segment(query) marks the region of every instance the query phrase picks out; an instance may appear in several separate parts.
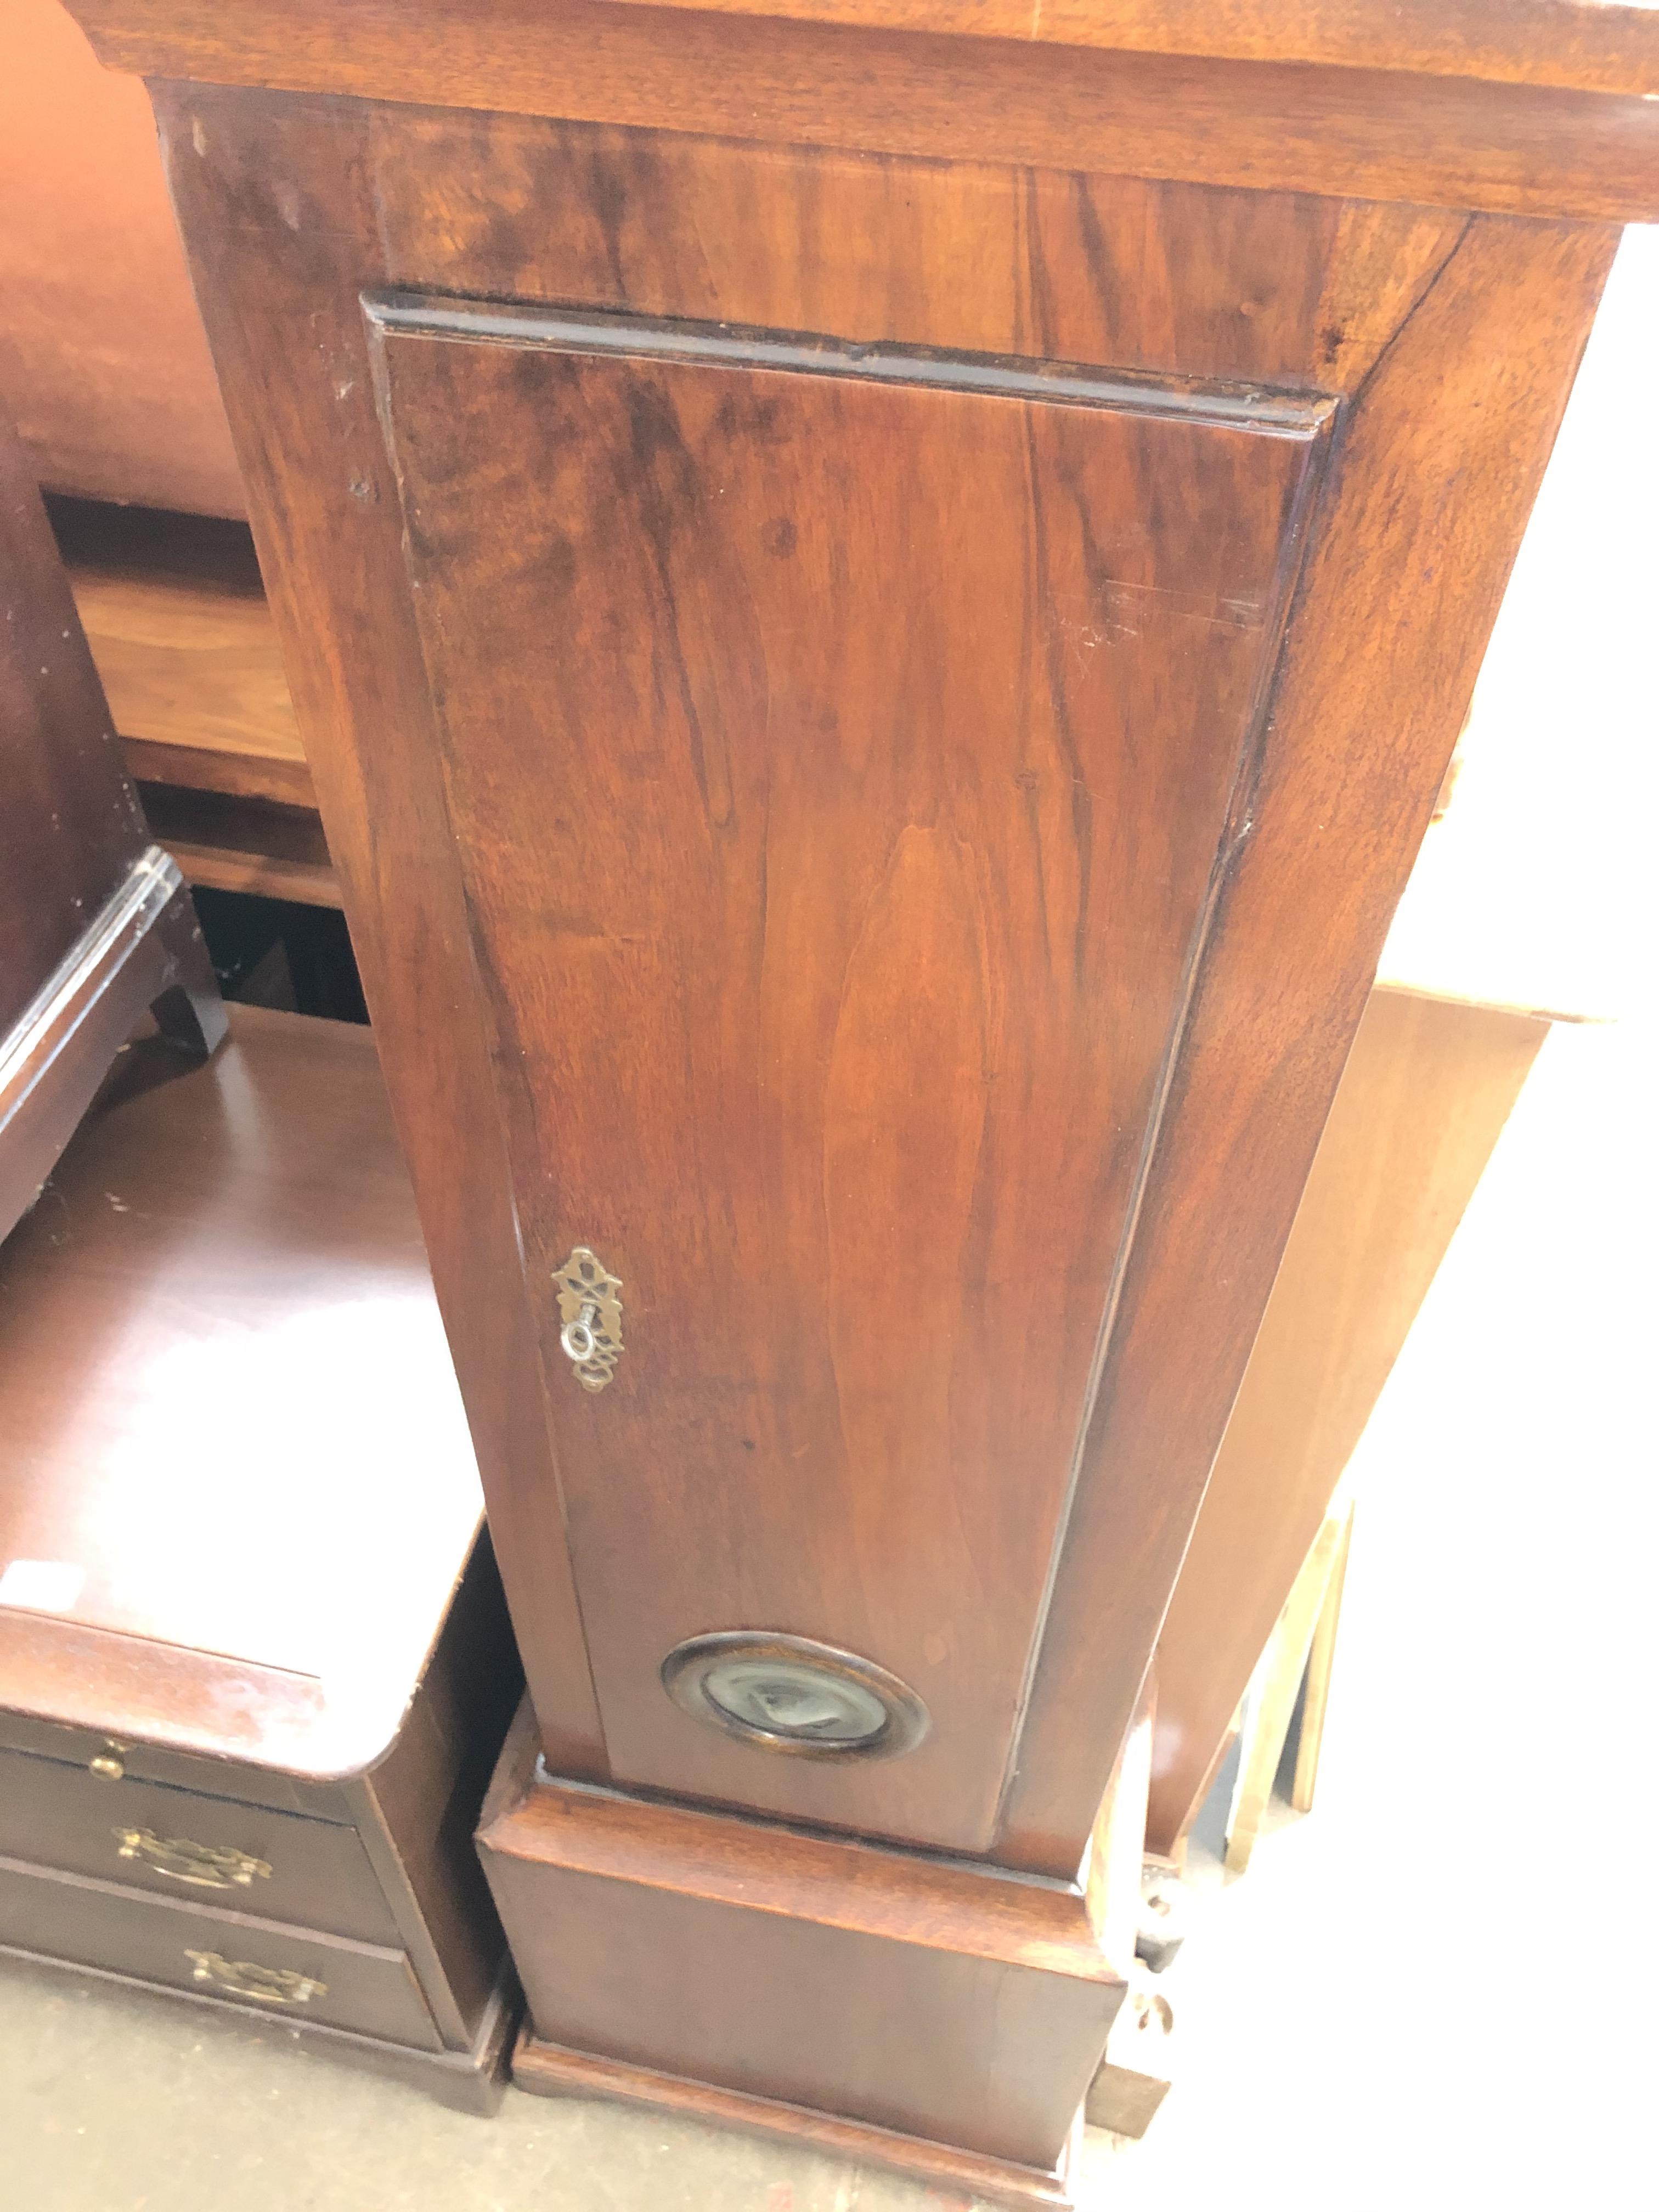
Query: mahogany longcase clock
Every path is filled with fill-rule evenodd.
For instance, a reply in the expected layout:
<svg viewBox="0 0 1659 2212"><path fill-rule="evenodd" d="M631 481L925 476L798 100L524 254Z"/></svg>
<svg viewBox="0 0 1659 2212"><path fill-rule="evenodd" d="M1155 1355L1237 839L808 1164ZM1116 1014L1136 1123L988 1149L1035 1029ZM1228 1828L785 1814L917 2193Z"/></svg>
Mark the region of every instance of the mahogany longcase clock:
<svg viewBox="0 0 1659 2212"><path fill-rule="evenodd" d="M535 1708L504 1765L483 1841L532 2009L521 2079L643 2097L790 2130L1018 2202L1061 2203L1064 2145L1122 1985L1104 1920L1115 1843L1100 1820L1185 1543L1401 884L1423 830L1624 216L1659 206L1658 128L1635 50L1505 11L1485 46L1458 46L1431 9L1372 6L1180 32L1182 9L958 8L669 6L233 0L207 21L173 0L77 0L104 58L148 74L474 1436Z"/></svg>

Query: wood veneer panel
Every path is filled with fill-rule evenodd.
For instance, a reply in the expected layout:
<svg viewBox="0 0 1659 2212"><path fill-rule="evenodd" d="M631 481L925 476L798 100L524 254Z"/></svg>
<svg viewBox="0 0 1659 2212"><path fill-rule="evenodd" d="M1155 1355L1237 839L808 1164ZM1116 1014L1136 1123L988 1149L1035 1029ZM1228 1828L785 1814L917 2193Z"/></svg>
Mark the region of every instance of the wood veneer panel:
<svg viewBox="0 0 1659 2212"><path fill-rule="evenodd" d="M1612 258L1615 234L1492 220L1477 222L1367 380L1346 421L1285 641L1261 762L1206 952L1090 1430L1006 1806L1001 1850L1013 1864L1059 1864L1111 1771L1083 1753L1079 1728L1115 1747L1127 1728L1215 1452L1243 1371L1399 894L1430 816Z"/></svg>
<svg viewBox="0 0 1659 2212"><path fill-rule="evenodd" d="M142 781L314 807L313 789L252 541L245 524L59 497L48 508L82 622L132 775Z"/></svg>
<svg viewBox="0 0 1659 2212"><path fill-rule="evenodd" d="M478 118L194 87L157 94L164 149L246 466L258 480L253 511L279 634L473 1429L508 1594L554 1771L603 1778L606 1760L566 1546L561 1483L544 1429L534 1333L518 1285L520 1266L465 903L409 599L397 495L377 416L360 295L434 278L461 289L796 329L839 330L914 345L1119 363L1163 373L1340 389L1357 384L1456 246L1462 222L1429 211L1231 195L1197 188L801 151L788 155L713 141L506 117ZM292 386L279 372L292 330L305 324L319 338Z"/></svg>
<svg viewBox="0 0 1659 2212"><path fill-rule="evenodd" d="M195 86L183 130L168 130L169 98L160 99L176 190L201 188L204 167L256 230L279 218L314 259L324 232L347 210L356 242L333 242L358 285L441 289L505 300L577 301L623 312L1036 360L1100 363L1169 377L1352 392L1458 246L1467 218L1439 210L1086 173L1066 166L1010 170L977 159L940 163L816 148L765 149L727 140L511 115L477 116L302 98L276 100ZM283 214L272 204L271 177L281 173Z"/></svg>
<svg viewBox="0 0 1659 2212"><path fill-rule="evenodd" d="M1249 745L1328 407L1248 394L1190 395L1063 374L442 303L381 309L385 409L410 543L410 575L495 1048L529 1292L541 1321L575 1564L613 1776L956 1849L988 1850L1099 1338L1234 787ZM851 1647L901 1675L931 1707L929 1738L905 1759L854 1766L760 1758L684 1715L660 1690L664 1655L700 1632L759 1625ZM624 1280L628 1345L613 1388L590 1396L561 1358L551 1275L580 1243Z"/></svg>
<svg viewBox="0 0 1659 2212"><path fill-rule="evenodd" d="M1651 9L1599 0L1302 0L1293 8L1276 0L1044 0L1034 9L1030 0L766 0L765 14L823 23L903 28L974 38L1008 38L1144 52L1304 63L1475 77L1487 81L1642 94L1659 88L1659 25ZM758 12L754 0L647 0L744 16Z"/></svg>
<svg viewBox="0 0 1659 2212"><path fill-rule="evenodd" d="M1650 219L1659 208L1659 114L1642 94L1477 82L1455 76L1057 46L1025 40L959 38L586 0L358 0L346 41L330 0L222 0L210 12L162 0L77 0L76 14L106 63L157 79L186 79L681 129L693 112L704 131L785 145L831 144L953 160L969 146L980 158L1222 183L1240 187L1427 201L1442 206L1595 220Z"/></svg>

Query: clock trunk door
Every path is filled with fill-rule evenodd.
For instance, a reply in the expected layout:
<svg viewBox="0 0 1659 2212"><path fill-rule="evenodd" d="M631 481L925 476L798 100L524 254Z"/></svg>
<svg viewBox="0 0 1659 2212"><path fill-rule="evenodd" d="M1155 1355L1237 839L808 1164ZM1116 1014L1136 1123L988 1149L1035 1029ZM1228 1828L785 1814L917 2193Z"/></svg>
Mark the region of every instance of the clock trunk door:
<svg viewBox="0 0 1659 2212"><path fill-rule="evenodd" d="M965 1852L989 1850L1144 1170L1177 1056L1183 1003L1255 742L1325 411L1263 395L1194 396L1096 376L441 301L372 307L384 420L404 508L408 564L468 898L583 1620L615 1779ZM902 1729L859 1741L860 1698L910 1698ZM700 1638L726 1671L688 1680L664 1662ZM847 1654L839 1693L799 1653L814 1644ZM741 1632L760 1638L782 1671L744 1674ZM789 1716L828 1732L793 1756ZM611 1315L609 1356L582 1334Z"/></svg>

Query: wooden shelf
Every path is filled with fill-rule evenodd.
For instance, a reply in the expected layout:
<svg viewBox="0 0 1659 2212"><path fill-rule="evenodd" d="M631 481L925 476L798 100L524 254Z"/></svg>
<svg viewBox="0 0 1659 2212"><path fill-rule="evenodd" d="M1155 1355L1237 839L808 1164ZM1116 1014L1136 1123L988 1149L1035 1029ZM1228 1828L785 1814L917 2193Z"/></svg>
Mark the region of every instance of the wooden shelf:
<svg viewBox="0 0 1659 2212"><path fill-rule="evenodd" d="M48 503L77 605L131 774L138 783L150 827L191 884L328 907L341 903L248 528L239 522L60 498Z"/></svg>
<svg viewBox="0 0 1659 2212"><path fill-rule="evenodd" d="M249 533L242 524L68 500L53 500L52 515L79 611L132 775L136 780L314 809L316 802Z"/></svg>
<svg viewBox="0 0 1659 2212"><path fill-rule="evenodd" d="M174 858L189 884L317 905L337 907L342 903L319 819L313 809L144 780L138 788L151 833Z"/></svg>

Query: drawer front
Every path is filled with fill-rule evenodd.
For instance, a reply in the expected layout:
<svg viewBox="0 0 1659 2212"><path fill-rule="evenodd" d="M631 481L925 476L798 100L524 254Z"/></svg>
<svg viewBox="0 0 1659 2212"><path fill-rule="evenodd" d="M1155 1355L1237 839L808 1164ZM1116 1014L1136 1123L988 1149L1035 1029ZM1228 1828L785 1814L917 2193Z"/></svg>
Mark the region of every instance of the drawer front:
<svg viewBox="0 0 1659 2212"><path fill-rule="evenodd" d="M199 1995L297 2025L310 2023L356 2031L420 2049L437 2051L442 2045L406 1958L398 1951L173 1900L143 1896L114 1883L82 1878L0 1856L0 1945Z"/></svg>
<svg viewBox="0 0 1659 2212"><path fill-rule="evenodd" d="M0 1751L0 1854L149 1892L374 1942L398 1942L398 1929L361 1840L354 1829L191 1791L125 1774L119 1778L46 1759Z"/></svg>
<svg viewBox="0 0 1659 2212"><path fill-rule="evenodd" d="M84 1768L114 1752L127 1776L327 1820L350 1822L353 1813L339 1785L316 1782L256 1765L246 1765L128 1740L117 1743L102 1733L35 1718L18 1712L0 1711L0 1752L18 1751Z"/></svg>

